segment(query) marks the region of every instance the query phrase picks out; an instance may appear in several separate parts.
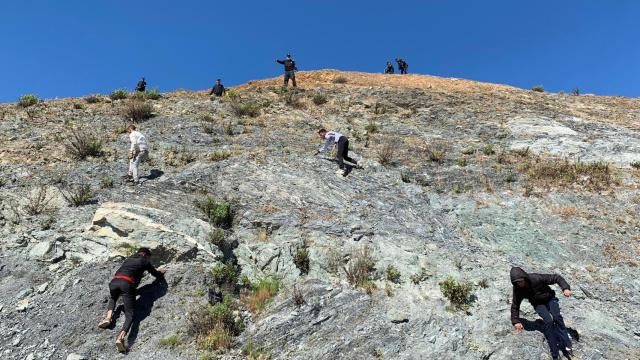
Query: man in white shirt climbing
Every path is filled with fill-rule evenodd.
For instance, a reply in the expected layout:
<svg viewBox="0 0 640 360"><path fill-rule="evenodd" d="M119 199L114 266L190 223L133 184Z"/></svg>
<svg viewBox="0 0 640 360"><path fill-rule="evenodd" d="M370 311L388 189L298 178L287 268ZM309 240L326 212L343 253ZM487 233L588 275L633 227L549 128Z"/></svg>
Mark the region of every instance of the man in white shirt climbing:
<svg viewBox="0 0 640 360"><path fill-rule="evenodd" d="M131 143L131 145L128 154L129 163L128 178L135 183L139 183L139 165L148 158L148 144L144 135L138 131L136 129L135 125L130 125L127 129Z"/></svg>
<svg viewBox="0 0 640 360"><path fill-rule="evenodd" d="M336 148L336 157L339 168L337 173L345 176L349 173L345 167L344 160L351 163L358 167L357 161L348 156L349 144L348 138L342 134L334 131L328 131L323 128L318 131L318 136L326 142L323 145L316 153L316 155L320 153L325 152L332 148Z"/></svg>

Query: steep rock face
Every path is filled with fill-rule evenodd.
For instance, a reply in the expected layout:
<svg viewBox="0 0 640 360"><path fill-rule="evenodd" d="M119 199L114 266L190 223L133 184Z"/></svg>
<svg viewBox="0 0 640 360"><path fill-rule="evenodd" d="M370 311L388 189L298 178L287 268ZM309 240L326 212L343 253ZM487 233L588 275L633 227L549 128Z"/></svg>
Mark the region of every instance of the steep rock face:
<svg viewBox="0 0 640 360"><path fill-rule="evenodd" d="M240 100L209 100L204 93L177 92L152 102L156 116L138 126L151 142L151 160L143 167L147 177L141 186L128 186L119 179L126 172L127 137L120 132L125 102L89 104L76 110L74 100L46 101L27 113L9 104L0 105L3 113L0 156L1 195L0 344L4 358L64 359L71 353L95 359L120 358L113 346L116 329L98 331L95 327L106 306L107 283L123 257L139 246L150 246L167 270L168 288L145 280L138 324L127 359L178 359L202 356L188 330L187 313L204 302L211 283L208 269L225 259L234 258L251 282L271 275L282 280L283 288L262 314L240 313L247 327L223 358L243 358L242 351L249 343L264 347L274 359L543 359L549 354L534 311L526 302L520 307L527 331L516 336L509 320L511 293L509 267L516 265L533 272L559 272L570 282L576 296L560 300L567 324L581 335L575 351L584 359L638 358L640 317L638 172L630 165L638 160L640 102L630 99L540 94L497 85L413 75L407 77L325 71L299 74L301 89L292 96L278 90L279 79L253 82L238 88ZM336 175L331 155L313 157L319 127L333 128L349 136L352 156L363 166L344 177ZM88 126L103 138L104 156L73 161L63 148L68 128ZM232 204L234 220L223 232L226 246L211 240L208 218L194 205L208 194ZM471 283L473 296L466 311L453 311L438 285L448 277ZM376 265L365 288L351 285L347 271L366 247ZM73 208L60 195L80 180L92 186L94 202ZM43 185L52 201L37 215L29 205ZM610 163L608 170L585 172L577 159ZM258 117L238 116L233 108L246 103L258 104ZM177 334L183 344L173 348L159 346L159 340ZM307 248L309 271L302 271L297 258L298 249ZM398 279L386 279L390 264L400 273ZM347 78L347 84L333 84L338 75ZM112 179L113 187L103 186L105 176Z"/></svg>

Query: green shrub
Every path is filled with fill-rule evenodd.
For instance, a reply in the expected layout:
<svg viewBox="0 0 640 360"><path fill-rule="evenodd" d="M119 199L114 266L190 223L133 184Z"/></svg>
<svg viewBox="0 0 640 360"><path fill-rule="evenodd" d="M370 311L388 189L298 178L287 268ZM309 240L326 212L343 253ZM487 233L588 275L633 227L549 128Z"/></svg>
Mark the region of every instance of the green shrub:
<svg viewBox="0 0 640 360"><path fill-rule="evenodd" d="M233 218L233 213L230 204L226 202L217 200L212 195L208 195L204 200L197 202L197 207L204 213L207 218L213 225L218 226L225 228L231 227Z"/></svg>
<svg viewBox="0 0 640 360"><path fill-rule="evenodd" d="M111 177L109 176L103 176L101 179L101 188L105 189L106 188L112 188L113 186L113 181Z"/></svg>
<svg viewBox="0 0 640 360"><path fill-rule="evenodd" d="M176 148L178 147L173 147L164 152L164 159L166 163L172 166L183 166L188 164L196 160L196 155L185 147L181 149Z"/></svg>
<svg viewBox="0 0 640 360"><path fill-rule="evenodd" d="M173 335L165 338L161 338L158 342L158 347L170 348L172 349L177 347L181 345L182 341L178 335Z"/></svg>
<svg viewBox="0 0 640 360"><path fill-rule="evenodd" d="M209 234L208 239L209 237L209 242L221 249L224 247L225 235L224 230L220 229L213 229Z"/></svg>
<svg viewBox="0 0 640 360"><path fill-rule="evenodd" d="M519 169L526 171L530 181L535 181L549 185L562 185L577 184L586 186L590 188L601 189L608 187L615 183L613 172L609 163L600 161L587 163L578 161L573 163L566 159L553 159L538 158L520 167Z"/></svg>
<svg viewBox="0 0 640 360"><path fill-rule="evenodd" d="M229 296L225 296L223 302L213 305L202 305L189 313L187 317L188 323L188 332L196 336L196 343L200 349L207 350L216 350L227 349L231 347L235 336L237 336L243 331L245 326L243 322L240 318L236 318L232 313L238 308L232 301Z"/></svg>
<svg viewBox="0 0 640 360"><path fill-rule="evenodd" d="M128 119L134 122L140 122L151 118L154 116L153 111L153 106L147 102L134 100L130 102L124 109L124 116Z"/></svg>
<svg viewBox="0 0 640 360"><path fill-rule="evenodd" d="M300 271L304 275L308 274L310 261L309 258L309 252L307 246L303 245L298 247L295 252L293 256L293 262Z"/></svg>
<svg viewBox="0 0 640 360"><path fill-rule="evenodd" d="M110 99L113 100L119 100L126 99L129 95L129 93L127 89L116 89L118 90L114 90L109 96Z"/></svg>
<svg viewBox="0 0 640 360"><path fill-rule="evenodd" d="M389 141L387 141L380 146L377 153L378 160L381 165L386 166L392 165L394 161L395 147L393 143Z"/></svg>
<svg viewBox="0 0 640 360"><path fill-rule="evenodd" d="M242 353L246 358L246 360L267 360L271 359L270 353L264 349L256 346L251 340L243 349Z"/></svg>
<svg viewBox="0 0 640 360"><path fill-rule="evenodd" d="M27 201L24 207L25 212L29 215L38 215L52 210L49 205L53 198L49 193L47 186L40 186L38 190L29 194L26 198Z"/></svg>
<svg viewBox="0 0 640 360"><path fill-rule="evenodd" d="M432 275L426 268L422 267L419 273L413 274L410 278L413 283L417 285L422 282L425 281L431 277Z"/></svg>
<svg viewBox="0 0 640 360"><path fill-rule="evenodd" d="M491 155L495 154L495 148L494 144L486 144L483 149L483 153L488 156Z"/></svg>
<svg viewBox="0 0 640 360"><path fill-rule="evenodd" d="M448 299L451 303L449 309L454 310L463 310L465 311L469 309L472 299L471 300L473 285L469 282L457 282L453 277L449 276L443 281L439 283L440 290L444 297Z"/></svg>
<svg viewBox="0 0 640 360"><path fill-rule="evenodd" d="M224 160L230 157L231 155L231 153L227 151L217 151L212 153L211 152L208 156L208 159L213 162L216 162Z"/></svg>
<svg viewBox="0 0 640 360"><path fill-rule="evenodd" d="M394 283L398 283L400 282L401 274L393 265L389 265L386 270L385 272L385 276L386 280L387 280Z"/></svg>
<svg viewBox="0 0 640 360"><path fill-rule="evenodd" d="M19 106L24 108L32 106L38 103L39 99L36 95L31 94L27 94L22 96L21 96L18 102L18 106Z"/></svg>
<svg viewBox="0 0 640 360"><path fill-rule="evenodd" d="M239 267L231 262L227 262L223 263L219 263L211 269L210 274L212 278L213 283L223 288L231 289L235 287L238 281L240 271Z"/></svg>
<svg viewBox="0 0 640 360"><path fill-rule="evenodd" d="M533 87L532 88L531 90L535 92L545 92L545 90L543 86L541 85L537 85Z"/></svg>
<svg viewBox="0 0 640 360"><path fill-rule="evenodd" d="M151 100L157 100L161 98L161 94L159 93L158 89L154 88L155 89L147 90L145 93L145 98Z"/></svg>
<svg viewBox="0 0 640 360"><path fill-rule="evenodd" d="M257 117L260 113L261 106L259 103L250 101L246 102L240 102L234 101L231 105L232 110L235 115L241 117L247 116L252 117Z"/></svg>
<svg viewBox="0 0 640 360"><path fill-rule="evenodd" d="M456 164L461 167L463 167L467 166L467 160L465 158L461 158L456 160Z"/></svg>
<svg viewBox="0 0 640 360"><path fill-rule="evenodd" d="M530 154L530 148L528 147L524 148L522 148L512 149L511 152L518 156L523 157L528 157Z"/></svg>
<svg viewBox="0 0 640 360"><path fill-rule="evenodd" d="M371 122L369 124L365 126L365 129L367 133L372 134L377 133L379 130L378 126L375 123Z"/></svg>
<svg viewBox="0 0 640 360"><path fill-rule="evenodd" d="M328 99L326 95L322 93L315 93L312 98L312 100L314 104L319 106L324 104L328 102Z"/></svg>
<svg viewBox="0 0 640 360"><path fill-rule="evenodd" d="M78 160L82 160L88 157L97 157L103 155L102 146L102 141L94 134L85 130L78 130L68 133L66 138L64 144L67 153L73 158Z"/></svg>
<svg viewBox="0 0 640 360"><path fill-rule="evenodd" d="M425 152L429 160L433 162L438 162L438 163L443 161L445 156L445 152L444 150L436 149L430 146L427 146Z"/></svg>
<svg viewBox="0 0 640 360"><path fill-rule="evenodd" d="M73 106L74 109L79 110L80 110L85 108L84 104L80 103L74 103Z"/></svg>

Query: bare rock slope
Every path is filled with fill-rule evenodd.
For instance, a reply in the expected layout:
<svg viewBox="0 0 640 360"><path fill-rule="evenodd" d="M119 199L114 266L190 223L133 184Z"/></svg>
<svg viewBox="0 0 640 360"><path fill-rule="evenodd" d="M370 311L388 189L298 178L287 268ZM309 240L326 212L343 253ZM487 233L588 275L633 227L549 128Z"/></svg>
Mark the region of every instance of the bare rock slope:
<svg viewBox="0 0 640 360"><path fill-rule="evenodd" d="M177 91L155 99L69 99L45 101L23 109L14 104L0 104L0 353L3 359L268 359L550 359L537 317L526 301L521 308L527 331L516 335L509 320L511 293L509 267L518 265L531 272L558 272L570 282L576 296L559 300L568 326L575 330L575 352L583 359L636 359L640 357L640 230L639 226L640 102L636 99L539 93L506 86L418 75L396 76L328 71L299 73L300 90L284 93L278 79L255 81L234 89L230 96L212 100L203 92ZM106 307L107 283L123 257L141 245L152 247L156 263L168 268L166 285L148 279L141 285L129 355L119 355L113 346L116 330L95 328ZM239 327L226 343L194 332L193 313L207 305L209 290L227 285L226 300ZM150 161L144 165L145 181L136 187L124 183L128 138L122 129L142 103L150 106L154 116L137 123L151 144ZM336 175L332 155L314 157L318 127L332 128L349 136L352 156L363 166L344 177ZM68 146L79 137L90 143L93 136L101 142L95 154L80 160ZM236 265L241 274L225 285L216 271L223 262ZM262 298L256 291L267 278L280 286ZM222 219L202 205L208 197L217 201L216 210L233 214ZM455 286L458 302L445 296L448 276Z"/></svg>

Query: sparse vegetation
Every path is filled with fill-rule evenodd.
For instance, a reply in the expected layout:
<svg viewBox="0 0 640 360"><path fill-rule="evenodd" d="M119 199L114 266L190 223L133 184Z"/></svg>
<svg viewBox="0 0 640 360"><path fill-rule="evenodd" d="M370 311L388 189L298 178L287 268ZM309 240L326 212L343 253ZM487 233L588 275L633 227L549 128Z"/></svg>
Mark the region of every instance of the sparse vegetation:
<svg viewBox="0 0 640 360"><path fill-rule="evenodd" d="M314 104L319 106L324 104L328 102L328 99L326 95L318 92L313 95L312 100Z"/></svg>
<svg viewBox="0 0 640 360"><path fill-rule="evenodd" d="M615 181L612 168L608 163L600 161L587 163L579 161L574 163L566 159L546 158L538 157L519 167L520 170L526 172L529 180L545 185L554 185L559 186L575 184L598 190L610 187Z"/></svg>
<svg viewBox="0 0 640 360"><path fill-rule="evenodd" d="M495 153L495 145L493 144L486 144L483 149L483 153L488 156L496 154Z"/></svg>
<svg viewBox="0 0 640 360"><path fill-rule="evenodd" d="M84 104L76 102L76 103L73 104L73 108L77 110L80 110L85 108Z"/></svg>
<svg viewBox="0 0 640 360"><path fill-rule="evenodd" d="M104 189L107 188L112 188L113 186L113 179L109 176L103 176L101 179L100 183L100 187Z"/></svg>
<svg viewBox="0 0 640 360"><path fill-rule="evenodd" d="M412 282L416 285L430 278L432 275L426 268L422 267L419 273L413 274L410 278Z"/></svg>
<svg viewBox="0 0 640 360"><path fill-rule="evenodd" d="M485 289L489 287L489 283L487 279L483 279L478 282L478 287Z"/></svg>
<svg viewBox="0 0 640 360"><path fill-rule="evenodd" d="M240 317L236 318L233 314L237 307L229 296L225 296L223 302L213 305L203 305L190 312L187 317L188 321L188 329L189 333L195 335L198 348L212 351L228 349L232 346L234 337L240 334L244 329L244 324Z"/></svg>
<svg viewBox="0 0 640 360"><path fill-rule="evenodd" d="M464 158L460 158L456 160L456 165L461 166L459 167L463 167L467 166L467 160Z"/></svg>
<svg viewBox="0 0 640 360"><path fill-rule="evenodd" d="M337 84L344 84L348 82L348 79L346 77L342 76L338 76L332 79L332 83Z"/></svg>
<svg viewBox="0 0 640 360"><path fill-rule="evenodd" d="M49 206L53 198L49 193L48 187L44 186L40 186L36 191L30 193L26 198L27 201L24 207L25 212L29 215L38 215L47 212L51 210L50 206Z"/></svg>
<svg viewBox="0 0 640 360"><path fill-rule="evenodd" d="M73 158L78 160L82 160L88 157L97 157L102 155L102 141L94 134L86 130L70 131L66 137L64 145L67 153Z"/></svg>
<svg viewBox="0 0 640 360"><path fill-rule="evenodd" d="M256 283L252 284L251 288L248 294L244 295L242 298L243 303L255 314L261 313L265 309L272 299L278 292L280 288L280 281L272 277L264 277Z"/></svg>
<svg viewBox="0 0 640 360"><path fill-rule="evenodd" d="M234 114L239 117L243 117L247 116L252 117L256 117L260 115L261 104L251 101L242 102L238 101L232 101L231 108Z"/></svg>
<svg viewBox="0 0 640 360"><path fill-rule="evenodd" d="M91 95L84 98L85 102L89 103L90 104L98 103L102 101L101 95L97 94L93 95Z"/></svg>
<svg viewBox="0 0 640 360"><path fill-rule="evenodd" d="M528 147L524 148L522 148L512 149L511 152L521 157L528 157L530 154L530 148Z"/></svg>
<svg viewBox="0 0 640 360"><path fill-rule="evenodd" d="M208 154L207 159L208 157L209 161L216 162L224 160L230 157L231 153L227 151L215 151L215 152Z"/></svg>
<svg viewBox="0 0 640 360"><path fill-rule="evenodd" d="M302 275L306 275L309 271L309 263L310 265L309 256L309 252L307 246L304 244L298 247L297 247L293 255L293 261L296 266L300 271Z"/></svg>
<svg viewBox="0 0 640 360"><path fill-rule="evenodd" d="M234 135L233 129L233 125L231 122L227 122L224 126L224 127L223 131L225 135L232 136Z"/></svg>
<svg viewBox="0 0 640 360"><path fill-rule="evenodd" d="M164 159L166 163L172 166L183 166L188 164L196 160L196 155L185 147L180 149L173 147L164 152Z"/></svg>
<svg viewBox="0 0 640 360"><path fill-rule="evenodd" d="M159 93L158 89L154 88L154 89L149 90L144 93L145 94L145 98L151 100L157 100L161 98L161 94Z"/></svg>
<svg viewBox="0 0 640 360"><path fill-rule="evenodd" d="M386 268L385 275L386 280L394 283L398 283L400 282L401 274L393 265L390 265Z"/></svg>
<svg viewBox="0 0 640 360"><path fill-rule="evenodd" d="M425 151L425 153L428 159L433 162L442 162L445 156L445 151L443 150L435 149L427 144Z"/></svg>
<svg viewBox="0 0 640 360"><path fill-rule="evenodd" d="M370 121L368 125L365 126L365 129L368 134L373 134L378 132L379 130L378 126L372 121Z"/></svg>
<svg viewBox="0 0 640 360"><path fill-rule="evenodd" d="M92 203L94 195L90 185L83 183L73 185L67 185L61 192L66 201L72 206L76 207L86 205Z"/></svg>
<svg viewBox="0 0 640 360"><path fill-rule="evenodd" d="M217 285L222 289L225 289L232 292L234 291L238 281L240 270L238 266L229 260L228 262L223 263L219 263L211 269L210 273L213 283Z"/></svg>
<svg viewBox="0 0 640 360"><path fill-rule="evenodd" d="M246 360L269 360L271 357L270 353L264 349L256 346L251 340L245 347L242 352L243 355L246 356Z"/></svg>
<svg viewBox="0 0 640 360"><path fill-rule="evenodd" d="M210 243L211 243L221 249L224 247L225 235L224 230L220 229L213 229L209 234L208 238Z"/></svg>
<svg viewBox="0 0 640 360"><path fill-rule="evenodd" d="M305 304L306 302L304 298L304 295L298 286L294 286L292 290L292 299L294 304L299 307Z"/></svg>
<svg viewBox="0 0 640 360"><path fill-rule="evenodd" d="M216 226L227 228L231 227L233 218L233 214L232 209L230 204L226 202L217 200L217 199L210 195L207 195L204 200L200 201L196 203L198 208L204 213L209 222Z"/></svg>
<svg viewBox="0 0 640 360"><path fill-rule="evenodd" d="M533 86L531 90L535 92L545 92L545 90L543 86L541 85L535 85L537 86Z"/></svg>
<svg viewBox="0 0 640 360"><path fill-rule="evenodd" d="M388 166L393 164L394 160L395 148L393 142L388 141L383 143L378 150L377 154L378 162L384 166Z"/></svg>
<svg viewBox="0 0 640 360"><path fill-rule="evenodd" d="M150 119L154 116L153 110L153 106L149 103L143 101L135 100L130 102L127 105L124 110L124 116L128 119L133 122L139 122Z"/></svg>
<svg viewBox="0 0 640 360"><path fill-rule="evenodd" d="M453 277L449 276L443 281L439 283L440 290L444 297L448 299L450 302L449 310L460 310L467 311L469 308L472 300L471 297L473 287L471 283L466 281L462 282L457 282Z"/></svg>
<svg viewBox="0 0 640 360"><path fill-rule="evenodd" d="M115 101L116 100L128 99L129 93L127 89L117 89L113 91L109 96L110 99Z"/></svg>
<svg viewBox="0 0 640 360"><path fill-rule="evenodd" d="M375 270L375 262L368 247L364 247L359 251L353 253L349 262L344 268L348 282L354 286L364 288L364 289L371 288L372 282L372 277Z"/></svg>
<svg viewBox="0 0 640 360"><path fill-rule="evenodd" d="M158 342L158 346L161 347L166 348L170 348L172 349L177 347L181 345L183 343L182 342L181 338L177 335L174 335L163 338L161 338Z"/></svg>
<svg viewBox="0 0 640 360"><path fill-rule="evenodd" d="M18 102L18 106L25 108L35 105L39 102L39 98L35 95L31 94L28 94L21 96Z"/></svg>

